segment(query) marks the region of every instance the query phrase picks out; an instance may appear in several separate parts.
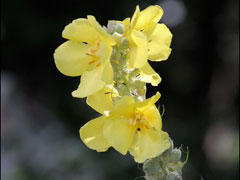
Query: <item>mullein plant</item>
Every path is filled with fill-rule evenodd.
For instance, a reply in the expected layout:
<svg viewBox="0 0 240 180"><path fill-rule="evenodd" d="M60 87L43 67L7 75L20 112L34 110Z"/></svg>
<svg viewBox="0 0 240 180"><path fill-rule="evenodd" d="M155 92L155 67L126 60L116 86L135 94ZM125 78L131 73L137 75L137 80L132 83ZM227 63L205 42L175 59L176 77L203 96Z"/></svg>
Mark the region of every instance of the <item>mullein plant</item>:
<svg viewBox="0 0 240 180"><path fill-rule="evenodd" d="M127 18L122 21L114 20L109 21L107 27L101 26L96 20L94 16L87 16L87 18L80 18L75 20L64 28L62 35L67 41L61 45L55 50L54 57L56 66L61 73L68 76L81 76L81 82L76 90L72 92L72 96L78 98L85 98L88 105L101 114L101 116L86 123L79 131L81 139L87 147L101 153L112 147L125 156L129 152L137 163L143 163L143 168L146 180L182 179L182 168L186 162L181 162L181 150L173 147L172 141L169 137L168 133L162 130L162 120L158 108L154 105L160 97L160 93L158 92L150 98L146 98L146 83L151 83L152 86L157 86L161 81L160 77L149 64L148 60L157 62L167 60L171 52L170 44L173 36L165 24L158 23L163 15L163 11L161 7L157 6L151 6L141 11L138 5L131 19Z"/></svg>

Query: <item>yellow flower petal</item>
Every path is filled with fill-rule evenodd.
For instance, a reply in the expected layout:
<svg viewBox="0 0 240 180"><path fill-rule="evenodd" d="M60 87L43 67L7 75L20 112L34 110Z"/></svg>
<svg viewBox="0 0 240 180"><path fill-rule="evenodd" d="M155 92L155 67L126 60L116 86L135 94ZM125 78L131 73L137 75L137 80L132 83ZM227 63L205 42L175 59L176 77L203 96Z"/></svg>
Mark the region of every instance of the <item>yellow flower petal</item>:
<svg viewBox="0 0 240 180"><path fill-rule="evenodd" d="M159 92L158 91L155 95L150 98L147 99L141 102L137 102L135 103L136 107L142 111L143 111L156 103L160 97L161 96Z"/></svg>
<svg viewBox="0 0 240 180"><path fill-rule="evenodd" d="M112 37L111 36L111 35L106 32L96 20L94 16L88 15L90 16L87 16L89 22L98 32L102 40L106 41L108 43L113 46L113 45L117 44L116 43Z"/></svg>
<svg viewBox="0 0 240 180"><path fill-rule="evenodd" d="M105 123L106 120L104 116L99 117L101 118L97 118L90 121L80 128L79 132L82 140L86 145L86 146L99 152L102 152L107 150L110 146L108 142L103 136L103 127Z"/></svg>
<svg viewBox="0 0 240 180"><path fill-rule="evenodd" d="M157 109L155 105L150 106L148 109L147 108L144 112L144 116L148 117L147 118L147 121L150 126L155 128L156 130L160 131L162 127L162 119L158 109Z"/></svg>
<svg viewBox="0 0 240 180"><path fill-rule="evenodd" d="M96 53L96 56L100 57L100 63L98 65L103 67L104 69L103 68L102 79L103 81L108 84L112 84L113 82L113 72L112 67L110 63L110 59L112 52L112 47L108 45L108 44L103 41L101 41L99 49Z"/></svg>
<svg viewBox="0 0 240 180"><path fill-rule="evenodd" d="M67 41L58 47L55 51L54 56L55 64L59 71L65 75L70 76L79 76L84 72L92 69L93 67L94 66L88 64L91 60L92 59L88 56L86 54L91 45L86 44L77 42L69 41Z"/></svg>
<svg viewBox="0 0 240 180"><path fill-rule="evenodd" d="M141 69L140 67L140 76L142 80L148 83L151 83L152 86L158 86L158 85L161 81L161 77L155 72L149 64L150 63L146 63Z"/></svg>
<svg viewBox="0 0 240 180"><path fill-rule="evenodd" d="M130 117L132 114L134 110L134 106L135 102L134 98L131 96L125 96L123 97L119 100L116 102L115 103L113 111L110 112L110 116L115 117L123 116Z"/></svg>
<svg viewBox="0 0 240 180"><path fill-rule="evenodd" d="M113 71L110 61L108 64L107 62L104 68L102 76L102 80L107 84L112 84L113 82Z"/></svg>
<svg viewBox="0 0 240 180"><path fill-rule="evenodd" d="M161 116L158 109L156 108L155 104L161 96L159 92L158 91L155 95L150 98L147 99L141 102L137 102L135 103L135 107L138 111L143 112L144 115L147 119L147 123L152 127L153 127L158 130L161 130L162 126L162 121Z"/></svg>
<svg viewBox="0 0 240 180"><path fill-rule="evenodd" d="M87 104L93 108L93 109L102 114L104 114L104 111L111 111L113 108L112 99L115 95L112 89L106 86L104 88L91 95L87 97Z"/></svg>
<svg viewBox="0 0 240 180"><path fill-rule="evenodd" d="M129 33L131 33L131 32L135 27L139 17L140 11L139 7L137 4L135 11L131 20L131 27Z"/></svg>
<svg viewBox="0 0 240 180"><path fill-rule="evenodd" d="M143 31L142 31L144 34L144 36L145 34L148 40L148 41L152 41L150 40L149 39L154 31L156 27L158 24L154 22L148 22L150 23L146 26L145 26Z"/></svg>
<svg viewBox="0 0 240 180"><path fill-rule="evenodd" d="M170 144L167 133L162 131L159 132L155 130L151 129L150 129L145 133L138 132L133 139L133 143L130 148L129 150L131 155L133 155L136 162L141 163L148 159L153 158L159 155L169 148L170 148Z"/></svg>
<svg viewBox="0 0 240 180"><path fill-rule="evenodd" d="M144 27L148 25L151 22L155 22L155 23L159 22L159 21L161 18L163 14L163 11L161 7L156 5L154 6L150 6L142 11L140 13L135 26L135 29L140 30L144 29Z"/></svg>
<svg viewBox="0 0 240 180"><path fill-rule="evenodd" d="M143 33L133 30L129 37L128 36L129 43L129 47L130 49L129 54L129 58L130 66L131 66L135 68L140 68L144 66L147 61L148 54L147 47L147 40Z"/></svg>
<svg viewBox="0 0 240 180"><path fill-rule="evenodd" d="M153 61L157 61L166 60L169 56L171 52L170 43L171 45L172 35L168 28L163 24L158 24L154 30L151 35L148 39L148 50L149 48L148 55L149 59Z"/></svg>
<svg viewBox="0 0 240 180"><path fill-rule="evenodd" d="M81 81L79 86L77 90L73 91L72 94L73 97L77 97L82 98L90 95L98 91L104 87L105 86L105 82L102 81L101 78L102 73L103 69L104 68L98 67L100 68L96 68L91 71L84 72L81 78Z"/></svg>
<svg viewBox="0 0 240 180"><path fill-rule="evenodd" d="M125 38L128 32L129 32L130 24L130 18L127 18L125 19L121 22L124 26L125 30L123 35Z"/></svg>
<svg viewBox="0 0 240 180"><path fill-rule="evenodd" d="M120 118L107 119L103 128L103 133L104 137L108 140L109 144L122 154L124 155L127 153L128 149L132 142L132 138L133 136L134 130L129 123L129 119L122 117L118 117Z"/></svg>
<svg viewBox="0 0 240 180"><path fill-rule="evenodd" d="M102 65L105 66L105 64L110 62L110 58L112 53L112 47L104 41L101 41L100 44L99 48L96 53L96 56L100 57L101 65L102 67Z"/></svg>
<svg viewBox="0 0 240 180"><path fill-rule="evenodd" d="M62 35L64 38L80 42L86 42L90 44L94 45L97 40L100 40L100 37L98 32L94 26L92 26L88 20L83 18L78 18L80 19L73 20L70 24L66 26L62 34Z"/></svg>
<svg viewBox="0 0 240 180"><path fill-rule="evenodd" d="M89 65L95 65L95 67L93 70L84 72L81 78L81 82L77 90L71 93L75 97L79 97L79 98L88 96L98 91L104 87L106 83L110 85L113 81L113 73L111 65L109 61L109 59L111 55L112 50L111 46L109 46L103 41L101 41L100 44L99 48L96 53L96 57L100 57L100 62L97 60L93 60L90 62L95 62ZM92 57L91 55L88 57Z"/></svg>

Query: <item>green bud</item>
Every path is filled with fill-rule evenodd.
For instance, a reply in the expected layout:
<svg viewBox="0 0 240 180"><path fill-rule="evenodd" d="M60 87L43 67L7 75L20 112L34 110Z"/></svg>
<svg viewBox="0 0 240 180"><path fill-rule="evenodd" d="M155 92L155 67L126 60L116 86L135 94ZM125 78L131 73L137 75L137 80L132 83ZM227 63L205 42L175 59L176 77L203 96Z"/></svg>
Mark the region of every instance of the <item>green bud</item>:
<svg viewBox="0 0 240 180"><path fill-rule="evenodd" d="M115 32L120 33L118 34L123 34L125 30L125 29L124 25L115 21L109 21L107 27L107 31L108 33L113 34Z"/></svg>
<svg viewBox="0 0 240 180"><path fill-rule="evenodd" d="M124 25L120 23L116 23L115 26L115 31L121 34L123 34L125 30L125 29Z"/></svg>
<svg viewBox="0 0 240 180"><path fill-rule="evenodd" d="M167 180L182 180L181 174L180 176L177 172L171 172L169 175L168 173Z"/></svg>
<svg viewBox="0 0 240 180"><path fill-rule="evenodd" d="M160 163L158 161L154 160L148 160L143 164L143 168L144 172L148 174L149 175L153 175L158 171L161 169Z"/></svg>
<svg viewBox="0 0 240 180"><path fill-rule="evenodd" d="M107 27L107 31L109 34L113 34L114 30L114 27L112 22L110 21L109 20Z"/></svg>
<svg viewBox="0 0 240 180"><path fill-rule="evenodd" d="M113 36L114 40L119 41L121 41L122 35L120 33L116 32L114 32L112 36Z"/></svg>
<svg viewBox="0 0 240 180"><path fill-rule="evenodd" d="M180 161L182 153L180 152L182 151L176 148L174 149L173 150L170 155L168 161L171 162L175 162Z"/></svg>

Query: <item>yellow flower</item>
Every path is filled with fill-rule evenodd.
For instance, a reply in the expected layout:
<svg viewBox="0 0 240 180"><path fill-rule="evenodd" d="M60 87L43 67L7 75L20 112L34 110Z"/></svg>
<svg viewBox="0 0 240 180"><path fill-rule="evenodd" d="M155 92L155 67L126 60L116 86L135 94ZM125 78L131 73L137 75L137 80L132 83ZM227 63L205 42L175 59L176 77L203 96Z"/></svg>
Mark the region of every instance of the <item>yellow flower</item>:
<svg viewBox="0 0 240 180"><path fill-rule="evenodd" d="M81 18L74 20L73 22L66 26L62 34L62 36L68 40L57 48L55 51L54 56L56 66L61 73L68 76L81 76L81 82L77 90L72 93L73 96L78 97L84 97L88 96L101 89L107 84L111 84L113 81L113 71L109 60L112 52L112 46L115 45L115 42L111 36L101 27L93 16L87 16L87 19Z"/></svg>
<svg viewBox="0 0 240 180"><path fill-rule="evenodd" d="M111 146L124 155L129 151L131 155L133 155L136 162L141 163L147 159L156 157L170 147L170 143L168 139L168 134L162 131L162 121L158 110L154 104L159 99L160 95L159 93L150 98L140 102L136 102L132 96L125 96L116 102L115 103L114 107L110 105L112 93L106 89L105 92L98 92L92 97L87 97L95 100L88 104L104 115L100 117L92 120L85 124L80 130L80 136L84 143L90 148L100 152L105 151ZM97 98L102 99L102 101L96 100ZM107 108L103 110L102 105Z"/></svg>
<svg viewBox="0 0 240 180"><path fill-rule="evenodd" d="M115 21L115 22L123 24L125 30L122 36L127 39L129 47L128 56L129 65L129 69L136 68L140 69L140 79L145 82L150 83L154 86L157 86L161 81L160 77L154 70L147 61L147 59L154 61L159 61L167 59L171 51L170 45L172 37L172 35L168 28L163 24L158 24L158 22L161 18L163 14L162 8L158 6L151 6L140 12L139 7L137 6L134 14L131 20L127 18L122 21Z"/></svg>
<svg viewBox="0 0 240 180"><path fill-rule="evenodd" d="M163 24L157 24L163 15L163 11L161 7L156 5L157 6L150 6L144 10L140 12L139 6L137 6L133 16L130 23L125 23L130 21L126 20L122 23L126 26L127 24L131 27L125 28L129 30L127 34L127 38L129 41L129 45L130 49L129 54L129 60L131 65L136 68L140 68L144 66L148 59L152 61L161 61L167 59L171 51L170 45L171 43L172 35L168 28Z"/></svg>

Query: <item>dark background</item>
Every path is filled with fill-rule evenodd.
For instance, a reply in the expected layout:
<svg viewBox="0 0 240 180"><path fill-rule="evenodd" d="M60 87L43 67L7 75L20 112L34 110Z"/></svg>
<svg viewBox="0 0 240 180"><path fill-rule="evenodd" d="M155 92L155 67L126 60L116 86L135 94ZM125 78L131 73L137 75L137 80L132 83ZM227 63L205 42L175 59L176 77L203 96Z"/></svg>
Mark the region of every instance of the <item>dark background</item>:
<svg viewBox="0 0 240 180"><path fill-rule="evenodd" d="M183 180L231 180L239 178L239 130L238 126L239 90L239 4L237 0L213 1L191 0L173 0L147 1L127 0L113 1L71 0L67 1L59 0L38 1L22 0L2 0L1 5L1 58L2 62L1 79L1 168L3 180L10 180L14 179L23 180L64 180L69 179L94 180L127 179L132 180L143 175L141 165L137 165L129 155L124 156L112 149L104 153L98 153L87 148L80 139L78 132L79 128L91 119L100 116L85 103L85 99L76 99L71 96L71 92L76 89L79 83L79 77L75 78L64 76L56 69L53 58L54 50L65 41L61 36L63 28L73 20L90 14L95 16L101 25L106 25L108 20L122 20L127 17L131 17L137 4L143 9L152 4L158 4L163 8L164 14L161 21L167 25L173 34L172 47L172 53L167 61L151 64L162 78L162 83L157 87L148 86L147 98L160 91L162 96L157 104L163 109L164 104L165 112L163 118L163 129L169 133L176 146L190 149L190 158L183 171Z"/></svg>

